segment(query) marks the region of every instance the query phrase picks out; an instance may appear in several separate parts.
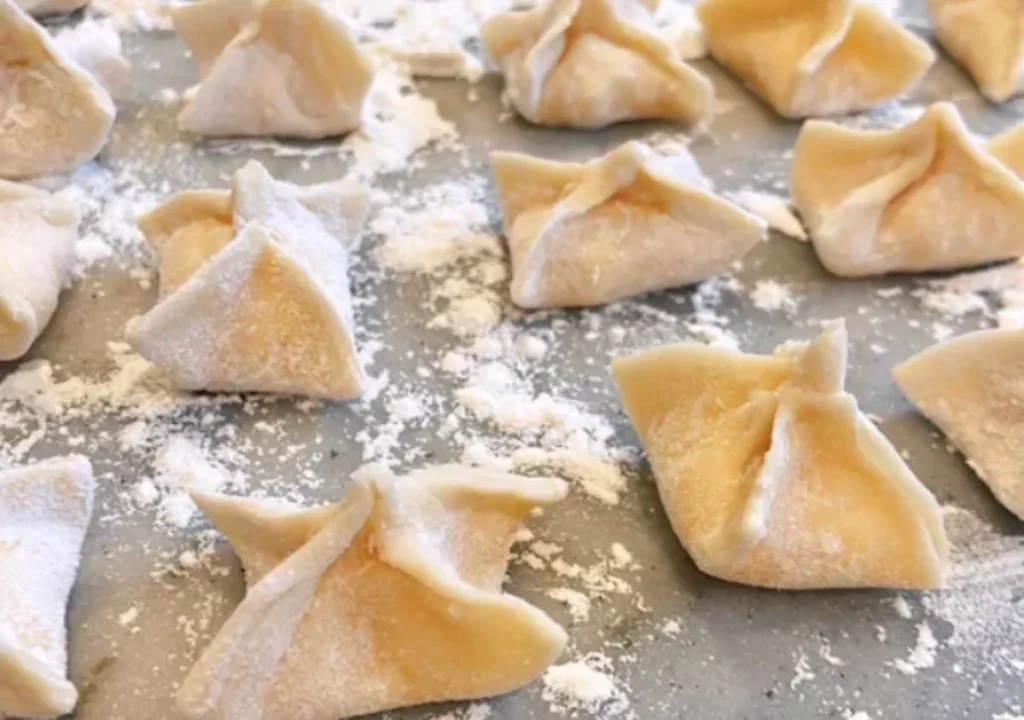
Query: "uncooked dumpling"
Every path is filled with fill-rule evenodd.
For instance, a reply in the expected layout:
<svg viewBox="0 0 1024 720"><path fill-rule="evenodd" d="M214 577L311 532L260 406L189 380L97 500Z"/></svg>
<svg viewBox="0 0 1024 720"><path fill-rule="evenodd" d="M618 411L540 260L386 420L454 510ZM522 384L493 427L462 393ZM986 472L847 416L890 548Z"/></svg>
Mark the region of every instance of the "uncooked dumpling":
<svg viewBox="0 0 1024 720"><path fill-rule="evenodd" d="M697 9L711 55L737 75L781 115L793 118L842 114L867 109L905 93L921 79L935 59L929 46L869 3L861 0L705 0Z"/></svg>
<svg viewBox="0 0 1024 720"><path fill-rule="evenodd" d="M512 301L524 308L587 306L612 302L628 296L700 281L723 271L753 247L766 232L762 222L709 191L696 163L685 150L674 157L660 156L641 143L629 142L602 158L583 164L554 162L511 153L493 153L491 157L513 266Z"/></svg>
<svg viewBox="0 0 1024 720"><path fill-rule="evenodd" d="M1020 444L1024 426L1024 329L997 329L976 332L942 342L916 355L893 370L893 376L902 391L924 415L942 430L966 457L970 465L1004 505L1019 517L1024 518L1024 450Z"/></svg>
<svg viewBox="0 0 1024 720"><path fill-rule="evenodd" d="M859 410L855 399L843 390L847 357L847 335L842 323L833 323L812 343L788 343L771 356L747 355L690 343L662 347L613 362L612 370L621 398L651 462L664 507L678 537L700 569L711 575L734 582L780 589L850 588L856 587L933 588L941 586L948 548L939 505L885 438Z"/></svg>
<svg viewBox="0 0 1024 720"><path fill-rule="evenodd" d="M550 505L566 496L565 483L549 478L525 478L454 466L439 466L396 478L385 470L367 472L352 485L339 503L306 511L271 501L196 494L196 503L237 550L246 571L247 595L185 680L177 702L185 717L201 720L332 720L425 703L488 697L516 690L538 677L561 653L568 639L563 629L539 609L502 591L509 550L523 517L534 507Z"/></svg>
<svg viewBox="0 0 1024 720"><path fill-rule="evenodd" d="M25 354L49 322L57 306L59 295L67 279L74 260L79 218L75 208L68 200L31 187L0 180L0 361L17 359Z"/></svg>
<svg viewBox="0 0 1024 720"><path fill-rule="evenodd" d="M159 255L161 274L160 301L150 312L130 324L128 338L144 357L169 372L182 388L192 390L245 391L298 394L345 400L361 393L364 379L356 353L350 292L347 275L348 255L366 217L367 197L359 183L341 181L305 188L274 180L255 160L236 173L233 190L184 192L140 219L140 227Z"/></svg>
<svg viewBox="0 0 1024 720"><path fill-rule="evenodd" d="M90 463L80 456L51 460L27 467L0 471L0 648L0 717L51 717L71 712L77 701L78 691L66 677L67 661L66 608L79 566L81 549L92 512L94 481Z"/></svg>
<svg viewBox="0 0 1024 720"><path fill-rule="evenodd" d="M46 31L10 0L0 0L0 178L16 179L69 172L97 155L106 143L116 114L113 100L103 84L75 62Z"/></svg>
<svg viewBox="0 0 1024 720"><path fill-rule="evenodd" d="M517 111L532 123L597 129L619 121L650 118L679 120L696 125L704 124L714 112L714 90L709 81L680 60L676 52L661 39L648 8L638 0L553 0L549 4L527 11L503 13L490 18L480 29L481 40L488 52L500 65L505 76L507 94Z"/></svg>
<svg viewBox="0 0 1024 720"><path fill-rule="evenodd" d="M260 136L273 135L317 138L344 134L360 126L362 107L374 74L368 60L363 56L343 22L312 0L267 0L261 3L243 0L204 0L175 9L172 14L176 28L198 62L202 81L179 119L182 129L203 135L220 136Z"/></svg>
<svg viewBox="0 0 1024 720"><path fill-rule="evenodd" d="M984 145L972 138L953 105L942 103L931 106L918 120L896 130L856 130L821 121L806 122L795 146L791 182L794 204L802 216L821 262L834 274L849 277L956 269L1024 255L1024 183Z"/></svg>
<svg viewBox="0 0 1024 720"><path fill-rule="evenodd" d="M933 31L946 52L969 73L984 96L995 102L1002 102L1024 90L1024 4L1019 0L929 0Z"/></svg>

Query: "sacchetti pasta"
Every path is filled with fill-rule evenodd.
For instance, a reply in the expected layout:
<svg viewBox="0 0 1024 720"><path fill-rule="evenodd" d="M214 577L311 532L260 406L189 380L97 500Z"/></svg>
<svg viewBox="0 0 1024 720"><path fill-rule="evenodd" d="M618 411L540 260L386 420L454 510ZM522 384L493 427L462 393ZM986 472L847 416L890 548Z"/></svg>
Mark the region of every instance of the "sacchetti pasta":
<svg viewBox="0 0 1024 720"><path fill-rule="evenodd" d="M512 300L525 309L605 304L631 295L700 281L725 270L761 240L766 230L761 221L711 192L692 157L684 149L672 157L659 155L641 143L631 141L602 158L583 164L554 162L511 153L494 153L491 158L513 267Z"/></svg>
<svg viewBox="0 0 1024 720"><path fill-rule="evenodd" d="M317 138L344 134L360 126L363 104L373 78L372 66L359 49L343 22L313 0L204 0L179 7L171 14L177 30L197 61L203 79L178 119L182 128L198 134L216 136L254 136L275 135Z"/></svg>
<svg viewBox="0 0 1024 720"><path fill-rule="evenodd" d="M855 399L843 390L847 355L847 334L841 323L829 325L812 344L792 343L780 347L773 356L746 355L696 344L682 344L659 348L615 361L611 368L623 402L650 460L666 512L683 545L703 572L734 582L783 589L872 587L929 588L941 586L948 549L939 505L884 436L859 411Z"/></svg>
<svg viewBox="0 0 1024 720"><path fill-rule="evenodd" d="M1020 435L1024 428L1024 387L1021 370L1024 365L1024 329L997 329L976 332L942 342L921 352L895 368L892 375L902 391L926 417L938 426L963 453L971 466L1005 506L1019 517L1024 518L1024 453L1021 448Z"/></svg>
<svg viewBox="0 0 1024 720"><path fill-rule="evenodd" d="M1012 169L1023 136L1011 132L986 146L971 136L953 105L942 103L931 106L918 120L896 130L857 130L822 121L805 122L794 151L791 185L794 204L802 216L820 261L834 274L849 277L955 269L1024 255L1024 236L1018 231L1024 222L1024 184Z"/></svg>
<svg viewBox="0 0 1024 720"><path fill-rule="evenodd" d="M438 466L397 478L384 469L363 473L336 504L309 510L261 500L196 494L196 503L233 545L245 567L249 591L186 679L177 702L184 715L195 720L332 720L425 703L486 697L512 691L534 680L558 657L568 640L562 628L534 606L501 591L510 547L524 517L533 508L554 504L566 495L566 484L556 479L519 477L455 466Z"/></svg>
<svg viewBox="0 0 1024 720"><path fill-rule="evenodd" d="M141 228L161 259L161 299L151 311L131 323L127 336L141 354L170 373L184 389L289 393L337 399L351 398L361 393L364 377L356 354L348 276L348 254L366 218L366 192L357 182L341 181L303 188L274 180L261 165L252 161L236 174L232 191L195 191L182 193L140 219Z"/></svg>
<svg viewBox="0 0 1024 720"><path fill-rule="evenodd" d="M639 0L555 0L531 10L502 13L486 21L479 34L486 50L500 64L505 78L507 95L519 113L534 124L596 128L626 120L653 118L673 119L695 125L706 123L714 109L714 89L709 81L683 62L659 36L648 8Z"/></svg>
<svg viewBox="0 0 1024 720"><path fill-rule="evenodd" d="M706 0L697 7L710 54L737 75L781 115L794 118L843 114L866 109L903 94L921 79L935 59L930 47L864 0Z"/></svg>

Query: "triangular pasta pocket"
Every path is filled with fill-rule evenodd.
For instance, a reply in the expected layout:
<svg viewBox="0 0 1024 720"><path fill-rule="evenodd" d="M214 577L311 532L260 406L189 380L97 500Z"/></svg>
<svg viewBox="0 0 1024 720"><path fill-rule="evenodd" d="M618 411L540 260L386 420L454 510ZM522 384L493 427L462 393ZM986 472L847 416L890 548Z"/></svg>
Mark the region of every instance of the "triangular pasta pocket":
<svg viewBox="0 0 1024 720"><path fill-rule="evenodd" d="M531 10L502 13L486 21L479 32L486 51L499 63L505 76L507 95L519 113L534 124L597 128L625 120L644 119L674 119L699 126L708 120L714 110L714 89L709 81L679 59L677 53L660 38L648 8L638 0L556 0Z"/></svg>
<svg viewBox="0 0 1024 720"><path fill-rule="evenodd" d="M842 324L834 324L811 344L793 343L780 347L773 356L746 355L696 344L668 346L616 361L611 368L623 402L651 462L664 507L678 537L701 570L722 579L757 586L784 589L876 587L899 588L933 588L941 585L948 549L938 502L914 475L890 443L859 410L855 399L843 390L848 339Z"/></svg>
<svg viewBox="0 0 1024 720"><path fill-rule="evenodd" d="M513 268L511 293L514 303L525 308L588 306L612 302L631 295L698 282L727 269L762 238L766 227L757 219L709 191L693 158L687 152L673 157L659 156L642 143L630 142L601 158L584 164L554 162L511 153L493 153L491 157Z"/></svg>
<svg viewBox="0 0 1024 720"><path fill-rule="evenodd" d="M79 694L67 677L67 645L65 616L68 598L76 579L82 546L92 513L94 480L90 463L83 457L67 457L25 467L0 471L0 634L0 716L49 717L72 712Z"/></svg>
<svg viewBox="0 0 1024 720"><path fill-rule="evenodd" d="M26 353L49 322L57 306L58 298L72 267L78 234L78 213L70 202L58 196L52 196L39 189L0 180L0 361L17 359Z"/></svg>
<svg viewBox="0 0 1024 720"><path fill-rule="evenodd" d="M182 388L194 390L245 391L298 394L337 399L356 397L362 391L363 377L355 349L354 326L347 272L349 247L366 217L366 194L358 184L342 181L304 189L274 180L260 164L251 162L236 174L233 192L203 191L183 193L140 219L140 225L161 258L161 299L153 309L130 325L128 337L142 355L170 373Z"/></svg>
<svg viewBox="0 0 1024 720"><path fill-rule="evenodd" d="M842 114L867 109L905 93L922 78L935 59L928 45L867 2L858 0L708 0L697 6L710 54L744 81L782 116L794 118Z"/></svg>
<svg viewBox="0 0 1024 720"><path fill-rule="evenodd" d="M1024 255L1024 236L1018 231L1024 223L1024 183L988 147L972 138L953 105L942 103L931 106L918 120L896 130L857 130L822 121L806 122L795 146L791 180L793 202L802 216L819 259L831 272L848 278L898 272L918 272L957 269ZM1010 154L1013 147L998 150Z"/></svg>
<svg viewBox="0 0 1024 720"><path fill-rule="evenodd" d="M112 98L102 84L74 61L45 30L11 0L0 0L0 118L3 122L0 134L0 178L17 179L70 172L97 155L106 143L115 118L116 111Z"/></svg>
<svg viewBox="0 0 1024 720"><path fill-rule="evenodd" d="M975 332L945 341L927 349L893 369L893 376L902 391L926 417L942 430L961 451L977 474L1008 509L1019 517L1024 518L1024 452L1019 441L1024 428L1024 389L1020 381L1021 369L1024 365L1024 329L999 329Z"/></svg>
<svg viewBox="0 0 1024 720"><path fill-rule="evenodd" d="M524 516L535 507L553 504L565 496L565 484L555 479L509 476L455 466L439 466L397 478L383 470L357 480L338 503L308 511L266 501L199 495L195 501L238 552L246 569L247 595L185 680L177 704L185 716L197 720L333 720L426 703L487 697L512 691L536 679L559 656L567 641L564 630L540 610L501 591L511 544Z"/></svg>
<svg viewBox="0 0 1024 720"><path fill-rule="evenodd" d="M178 119L183 130L209 136L262 136L273 135L318 138L343 134L359 127L364 100L373 78L371 65L358 48L343 22L312 0L271 0L246 4L245 0L202 0L196 5L177 9L173 16L180 35L194 53L204 79Z"/></svg>
<svg viewBox="0 0 1024 720"><path fill-rule="evenodd" d="M995 102L1003 102L1024 90L1024 15L1024 5L1018 0L929 0L928 4L934 32L939 42L949 55L969 73L984 96Z"/></svg>

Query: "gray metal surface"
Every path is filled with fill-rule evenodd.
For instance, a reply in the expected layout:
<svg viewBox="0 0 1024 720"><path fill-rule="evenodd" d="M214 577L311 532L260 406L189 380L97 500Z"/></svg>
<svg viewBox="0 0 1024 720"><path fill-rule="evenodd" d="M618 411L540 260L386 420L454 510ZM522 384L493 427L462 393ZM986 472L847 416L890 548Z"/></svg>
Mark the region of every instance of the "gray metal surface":
<svg viewBox="0 0 1024 720"><path fill-rule="evenodd" d="M720 582L699 573L677 542L660 507L650 471L644 464L618 507L608 507L578 494L530 525L538 535L564 546L566 559L586 565L616 540L632 551L641 569L620 573L635 587L635 596L613 596L594 606L591 621L570 627L572 650L566 657L597 649L616 659L617 674L628 686L632 712L642 718L817 718L864 710L873 718L993 717L1021 701L1020 679L992 672L940 646L936 666L907 677L886 664L908 655L924 611L914 594L907 594L915 618L899 618L887 592L767 592ZM139 471L116 445L117 422L107 419L92 429L104 448L92 457L102 480L99 506L69 614L72 677L84 692L77 720L163 719L172 717L171 700L176 685L242 594L242 578L228 547L219 550L227 573L192 572L180 578L152 574L162 556L172 557L193 540L152 530L152 517L143 513L111 522L103 518L121 506L117 496ZM890 366L932 343L930 316L908 294L884 300L874 294L880 288L916 286L911 278L846 282L829 276L816 261L810 246L777 236L751 253L736 276L747 286L769 277L791 285L802 302L796 316L762 312L743 295L725 294L720 309L747 351L767 352L785 339L811 337L818 320L845 316L853 342L849 386L865 410L885 418L881 427L940 500L965 507L1006 533L1022 533L1021 525L999 506L958 457L947 452L930 426L912 413L889 379ZM168 34L129 36L134 85L103 163L150 161L154 188L166 180L166 190L224 184L224 176L247 159L195 151L176 133L172 110L150 100L155 89L168 86L182 90L195 80L177 39ZM700 138L691 149L720 190L755 187L779 193L798 125L780 121L732 78L709 62L701 63L726 103L737 105L713 123L713 138ZM421 84L461 132L477 172L486 172L486 152L501 147L553 158L588 158L658 127L632 124L592 133L540 129L515 120L499 123L499 84L488 80L479 87L479 102L467 102L465 84L438 81ZM104 343L119 338L126 319L149 308L156 296L114 268L92 274L65 296L57 316L31 356L49 359L72 373L94 374L107 363ZM265 405L258 415L227 412L239 435L266 445L255 424L268 418L286 428L286 442L305 443L319 433L326 443L298 451L301 457L329 448L315 472L332 480L317 490L299 490L310 501L334 500L348 474L363 462L354 434L381 418L380 406L329 404L308 414L285 401ZM361 272L354 292L373 301L359 307L359 321L387 344L374 365L399 378L414 378L417 362L436 362L454 338L426 328L420 297L428 282ZM564 320L544 367L552 387L571 372L573 395L613 419L623 445L637 442L617 404L607 370L608 357L627 349L586 337L588 312L565 312L520 324L547 328L555 316ZM1005 127L1024 114L1020 102L997 108L985 104L960 72L942 58L911 102L953 99L974 129L986 133ZM690 310L691 288L648 296L624 307L620 321L632 330L658 324L641 305L683 318ZM561 581L520 564L511 567L508 590L536 603L568 625L569 614L543 592ZM298 161L253 151L277 176L302 183L336 177L344 168L332 155L312 159L307 170ZM538 685L491 703L497 718L549 717ZM403 444L421 446L436 461L457 460L456 451L437 435L443 412L402 436ZM413 183L464 172L449 155L432 156ZM249 470L254 483L294 471L267 452ZM69 451L54 431L32 453L37 456ZM815 678L793 684L796 660L804 653ZM141 609L136 631L121 625L117 616L134 606ZM677 638L658 631L665 618L677 618L682 628ZM395 713L398 718L424 718L440 711L432 707ZM941 643L952 631L942 620L928 618ZM1024 653L1023 638L1005 637L1006 649ZM195 627L195 648L189 646L189 625L207 617L209 625ZM684 330L663 323L666 337L686 337ZM842 661L841 666L822 659L823 646ZM880 356L866 349L871 342L890 348ZM361 251L363 264L372 263L370 241ZM0 364L0 378L17 366ZM979 325L971 318L958 331Z"/></svg>

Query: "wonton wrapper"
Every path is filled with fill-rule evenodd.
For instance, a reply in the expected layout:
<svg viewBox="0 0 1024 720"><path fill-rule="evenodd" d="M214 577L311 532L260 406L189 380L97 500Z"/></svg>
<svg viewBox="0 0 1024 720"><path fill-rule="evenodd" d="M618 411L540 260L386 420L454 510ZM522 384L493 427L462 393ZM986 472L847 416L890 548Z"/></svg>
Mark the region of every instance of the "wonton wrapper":
<svg viewBox="0 0 1024 720"><path fill-rule="evenodd" d="M705 0L697 9L711 56L737 75L782 116L793 118L842 114L867 109L905 93L922 78L935 59L929 46L869 3L855 0Z"/></svg>
<svg viewBox="0 0 1024 720"><path fill-rule="evenodd" d="M951 57L969 73L984 96L993 102L1003 102L1024 90L1024 4L1018 0L928 0L934 35Z"/></svg>
<svg viewBox="0 0 1024 720"><path fill-rule="evenodd" d="M1024 255L1024 183L982 144L972 138L952 105L942 103L931 106L917 121L896 130L856 130L821 121L806 122L795 146L791 180L793 202L802 216L820 260L834 274L849 277L962 268Z"/></svg>
<svg viewBox="0 0 1024 720"><path fill-rule="evenodd" d="M615 361L611 368L623 402L650 459L665 509L677 535L701 571L729 581L780 589L850 588L856 587L933 588L941 586L948 549L938 502L913 474L890 443L858 409L855 399L842 389L846 370L847 334L841 323L827 328L812 344L792 343L780 347L773 356L745 355L695 344L667 346Z"/></svg>
<svg viewBox="0 0 1024 720"><path fill-rule="evenodd" d="M533 10L497 14L480 28L481 43L504 71L508 96L519 113L534 124L597 128L625 120L644 119L676 119L696 125L704 124L714 112L714 89L709 81L689 66L659 37L651 14L640 0L555 0Z"/></svg>
<svg viewBox="0 0 1024 720"><path fill-rule="evenodd" d="M705 189L705 180L688 152L673 158L660 156L641 143L629 142L602 158L584 164L551 162L524 155L497 152L491 155L513 267L511 293L514 303L525 308L588 306L612 302L628 296L703 280L727 269L762 238L766 228L759 220Z"/></svg>
<svg viewBox="0 0 1024 720"><path fill-rule="evenodd" d="M65 199L35 188L0 180L0 361L17 359L26 353L49 322L57 306L59 296L74 262L79 218L74 206Z"/></svg>
<svg viewBox="0 0 1024 720"><path fill-rule="evenodd" d="M75 62L46 31L10 0L0 0L0 178L16 179L69 172L97 155L106 143L117 111L111 96L101 83Z"/></svg>
<svg viewBox="0 0 1024 720"><path fill-rule="evenodd" d="M190 191L178 195L140 219L140 227L160 257L161 281L159 304L129 326L129 340L143 356L172 374L182 388L193 390L244 391L296 394L345 400L361 393L364 379L356 353L350 292L347 275L348 253L366 217L367 197L359 183L341 181L305 188L274 180L255 160L236 173L233 191Z"/></svg>
<svg viewBox="0 0 1024 720"><path fill-rule="evenodd" d="M1024 454L1020 440L1024 431L1024 387L1021 376L1024 365L1024 329L997 329L976 332L942 342L916 355L893 370L893 376L902 391L926 417L941 429L960 450L981 479L989 486L993 493L1011 512L1024 519Z"/></svg>
<svg viewBox="0 0 1024 720"><path fill-rule="evenodd" d="M0 470L0 647L0 716L49 717L72 712L79 696L73 684L66 679L67 645L65 618L69 594L75 582L83 542L92 512L94 482L91 465L86 459L78 456L52 460L17 469Z"/></svg>
<svg viewBox="0 0 1024 720"><path fill-rule="evenodd" d="M501 591L511 545L523 517L534 507L552 504L566 496L566 485L557 479L510 476L456 466L440 466L397 478L384 471L356 481L339 503L306 511L271 502L199 494L194 500L239 553L245 568L248 594L185 680L177 704L186 717L198 720L331 720L431 702L483 698L512 691L534 680L559 656L568 640L564 631L542 611Z"/></svg>
<svg viewBox="0 0 1024 720"><path fill-rule="evenodd" d="M261 3L243 0L204 0L176 8L171 12L175 27L199 64L202 80L194 96L178 118L183 130L209 136L263 136L272 135L317 138L344 134L360 126L363 103L373 78L372 66L358 48L343 22L312 0L267 0Z"/></svg>

